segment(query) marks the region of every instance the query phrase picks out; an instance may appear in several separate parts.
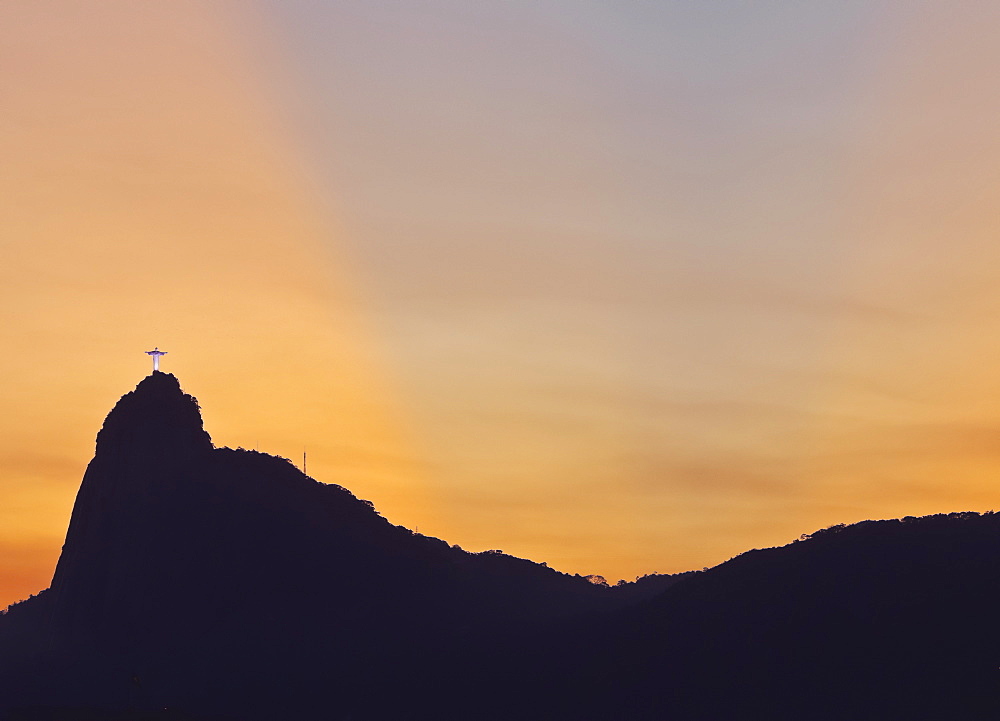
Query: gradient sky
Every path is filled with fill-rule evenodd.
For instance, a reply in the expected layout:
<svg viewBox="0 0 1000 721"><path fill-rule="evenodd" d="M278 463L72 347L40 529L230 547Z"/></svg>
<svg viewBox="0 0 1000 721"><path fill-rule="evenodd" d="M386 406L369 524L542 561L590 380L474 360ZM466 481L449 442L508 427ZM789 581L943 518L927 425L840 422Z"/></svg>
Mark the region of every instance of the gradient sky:
<svg viewBox="0 0 1000 721"><path fill-rule="evenodd" d="M310 474L368 498L391 520L474 550L497 548L569 571L617 578L711 566L749 548L780 544L835 522L997 507L1000 465L998 225L1000 7L990 2L700 2L263 0L154 2L42 0L0 5L0 374L0 606L47 586L97 429L114 402L149 371L143 351L158 345L171 353L162 362L200 402L215 444L254 447L299 461L307 448Z"/></svg>

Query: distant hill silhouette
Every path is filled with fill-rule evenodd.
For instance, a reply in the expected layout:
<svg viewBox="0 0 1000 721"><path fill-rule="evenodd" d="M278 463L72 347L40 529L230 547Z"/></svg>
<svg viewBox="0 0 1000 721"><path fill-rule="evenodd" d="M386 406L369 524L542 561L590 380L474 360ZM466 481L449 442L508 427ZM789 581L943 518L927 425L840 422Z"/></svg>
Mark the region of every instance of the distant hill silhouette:
<svg viewBox="0 0 1000 721"><path fill-rule="evenodd" d="M996 607L1000 592L1000 516L969 513L830 528L785 547L749 552L706 572L651 577L613 587L496 552L474 554L393 525L343 487L317 483L284 459L241 449L215 448L204 431L197 403L170 374L154 372L120 400L106 419L77 498L65 544L50 588L0 616L0 718L45 721L133 719L471 719L678 719L1000 719L1000 631Z"/></svg>
<svg viewBox="0 0 1000 721"><path fill-rule="evenodd" d="M1000 719L1000 514L959 513L832 527L784 547L751 551L706 572L691 574L643 605L608 616L585 636L576 630L561 631L545 644L555 651L536 661L546 671L545 689L530 686L523 692L551 705L536 718L717 720L722 719L806 719L810 721L853 719ZM538 678L528 668L523 678Z"/></svg>

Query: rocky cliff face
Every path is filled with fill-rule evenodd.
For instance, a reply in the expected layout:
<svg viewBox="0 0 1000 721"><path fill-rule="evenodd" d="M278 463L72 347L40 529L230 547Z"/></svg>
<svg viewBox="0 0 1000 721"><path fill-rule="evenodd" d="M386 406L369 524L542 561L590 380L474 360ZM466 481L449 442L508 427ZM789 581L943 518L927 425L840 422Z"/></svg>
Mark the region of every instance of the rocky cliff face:
<svg viewBox="0 0 1000 721"><path fill-rule="evenodd" d="M98 435L95 456L87 468L75 505L65 543L49 592L57 614L53 622L66 634L85 637L109 632L127 616L148 604L147 595L161 596L169 586L183 583L179 573L183 555L192 551L184 529L196 521L184 499L196 497L213 449L209 435L204 431L196 399L183 393L175 376L155 371L116 404Z"/></svg>

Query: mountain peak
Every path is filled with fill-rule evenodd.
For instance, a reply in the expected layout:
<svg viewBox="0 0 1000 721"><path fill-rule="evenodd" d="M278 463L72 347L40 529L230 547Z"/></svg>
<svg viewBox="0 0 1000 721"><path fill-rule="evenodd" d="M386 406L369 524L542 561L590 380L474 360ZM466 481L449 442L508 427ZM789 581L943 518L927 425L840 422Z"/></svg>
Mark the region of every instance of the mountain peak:
<svg viewBox="0 0 1000 721"><path fill-rule="evenodd" d="M174 374L156 370L154 370L138 384L136 390L146 387L155 386L160 386L165 387L168 385L180 390L180 382Z"/></svg>
<svg viewBox="0 0 1000 721"><path fill-rule="evenodd" d="M134 390L123 395L108 415L97 437L97 454L140 448L144 451L159 449L170 453L201 452L212 449L211 437L204 430L199 405L196 398L183 392L175 375L154 370L138 384Z"/></svg>

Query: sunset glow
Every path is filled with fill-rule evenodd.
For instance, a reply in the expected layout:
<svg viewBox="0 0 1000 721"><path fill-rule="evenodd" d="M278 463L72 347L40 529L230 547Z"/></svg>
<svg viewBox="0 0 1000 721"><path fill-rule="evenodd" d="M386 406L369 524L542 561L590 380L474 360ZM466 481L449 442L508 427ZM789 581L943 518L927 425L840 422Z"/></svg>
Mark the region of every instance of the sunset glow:
<svg viewBox="0 0 1000 721"><path fill-rule="evenodd" d="M780 544L833 523L998 507L1000 362L997 215L1000 99L992 76L1000 55L993 33L1000 11L985 4L876 3L752 4L463 3L444 0L399 4L289 1L52 2L8 3L0 12L0 156L3 415L0 419L0 607L48 585L76 491L105 413L150 370L148 348L167 348L162 363L200 403L213 442L309 461L309 474L371 500L389 520L474 550L496 548L573 573L619 578L711 566L750 548Z"/></svg>

